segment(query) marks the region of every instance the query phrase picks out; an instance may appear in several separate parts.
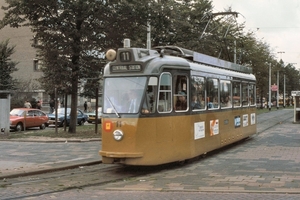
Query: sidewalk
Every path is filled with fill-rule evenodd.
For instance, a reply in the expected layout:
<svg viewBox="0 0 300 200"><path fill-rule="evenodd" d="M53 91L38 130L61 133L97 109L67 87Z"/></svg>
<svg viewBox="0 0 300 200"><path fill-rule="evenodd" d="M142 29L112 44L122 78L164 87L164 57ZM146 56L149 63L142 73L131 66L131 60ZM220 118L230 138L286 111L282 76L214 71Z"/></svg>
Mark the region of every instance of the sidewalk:
<svg viewBox="0 0 300 200"><path fill-rule="evenodd" d="M90 141L68 140L44 140L36 141L37 140L17 142L19 141L0 141L0 179L11 177L17 177L26 174L33 174L46 171L62 169L73 166L80 166L84 164L100 163L101 158L98 152L101 148L101 141Z"/></svg>
<svg viewBox="0 0 300 200"><path fill-rule="evenodd" d="M24 140L0 141L0 179L11 177L21 176L25 174L32 174L43 171L62 169L72 166L78 166L89 163L96 163L101 162L101 158L98 153L101 148L101 141L97 140L61 139L56 139L34 138L36 139ZM258 135L262 133L270 128L287 120L291 120L293 116L293 109L282 109L261 114L257 116L258 125L257 130Z"/></svg>

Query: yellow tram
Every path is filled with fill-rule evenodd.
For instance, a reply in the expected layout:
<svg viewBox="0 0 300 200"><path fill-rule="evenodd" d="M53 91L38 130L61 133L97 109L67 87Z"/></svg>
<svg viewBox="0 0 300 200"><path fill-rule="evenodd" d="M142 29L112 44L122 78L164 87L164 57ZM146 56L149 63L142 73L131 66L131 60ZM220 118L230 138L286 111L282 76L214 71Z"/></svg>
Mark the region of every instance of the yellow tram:
<svg viewBox="0 0 300 200"><path fill-rule="evenodd" d="M109 50L106 56L112 61L107 64L104 70L104 78L102 128L102 148L99 152L103 163L119 163L127 165L156 165L189 159L248 137L256 133L256 91L255 87L256 79L250 68L232 63L175 46L156 47L151 50L125 46L116 52Z"/></svg>

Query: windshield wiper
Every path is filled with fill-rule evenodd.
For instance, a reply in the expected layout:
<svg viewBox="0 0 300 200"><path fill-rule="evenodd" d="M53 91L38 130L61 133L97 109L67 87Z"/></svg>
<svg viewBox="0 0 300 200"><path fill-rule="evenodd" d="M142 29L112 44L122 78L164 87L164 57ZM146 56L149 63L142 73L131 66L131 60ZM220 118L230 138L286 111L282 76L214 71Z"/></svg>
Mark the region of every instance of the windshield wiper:
<svg viewBox="0 0 300 200"><path fill-rule="evenodd" d="M120 116L114 106L110 99L107 97L106 98L109 102L110 104L113 108L115 113L118 117L119 119L120 117Z"/></svg>

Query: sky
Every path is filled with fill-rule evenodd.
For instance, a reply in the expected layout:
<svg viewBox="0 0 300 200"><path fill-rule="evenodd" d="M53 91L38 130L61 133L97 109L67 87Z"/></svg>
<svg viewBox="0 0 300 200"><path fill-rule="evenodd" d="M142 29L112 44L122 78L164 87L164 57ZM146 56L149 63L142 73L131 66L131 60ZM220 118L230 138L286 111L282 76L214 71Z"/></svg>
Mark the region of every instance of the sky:
<svg viewBox="0 0 300 200"><path fill-rule="evenodd" d="M237 20L240 23L245 22L246 32L250 31L254 32L258 40L268 43L275 57L278 61L282 59L285 65L291 63L296 68L300 70L300 0L212 0L214 8L213 13L222 12L231 6L232 11L239 13ZM283 53L277 53L279 52L285 52Z"/></svg>

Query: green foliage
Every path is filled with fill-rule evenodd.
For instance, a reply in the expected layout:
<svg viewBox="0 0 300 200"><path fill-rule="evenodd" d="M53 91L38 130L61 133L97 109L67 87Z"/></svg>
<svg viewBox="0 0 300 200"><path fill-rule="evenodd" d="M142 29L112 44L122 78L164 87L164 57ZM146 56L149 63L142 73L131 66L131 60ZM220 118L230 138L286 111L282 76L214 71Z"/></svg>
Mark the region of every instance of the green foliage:
<svg viewBox="0 0 300 200"><path fill-rule="evenodd" d="M23 25L30 26L35 34L35 46L38 50L38 54L39 60L43 62L43 69L44 75L40 80L42 84L49 93L53 95L54 88L58 88L58 93L67 93L72 95L71 100L71 119L69 132L76 133L76 114L78 91L78 86L79 80L91 75L98 75L102 68L98 67L100 63L99 52L105 51L105 45L107 40L105 32L104 32L107 20L105 20L111 12L109 3L107 1L93 0L83 0L75 1L63 0L59 1L51 0L29 0L27 1L8 1L9 5L4 8L7 12L2 22L3 25L9 25L16 27Z"/></svg>
<svg viewBox="0 0 300 200"><path fill-rule="evenodd" d="M14 51L14 45L13 47L9 47L9 40L4 41L0 42L0 90L13 90L16 88L15 86L17 82L12 76L11 74L15 71L17 71L16 65L19 63L13 61L12 62L10 58Z"/></svg>

